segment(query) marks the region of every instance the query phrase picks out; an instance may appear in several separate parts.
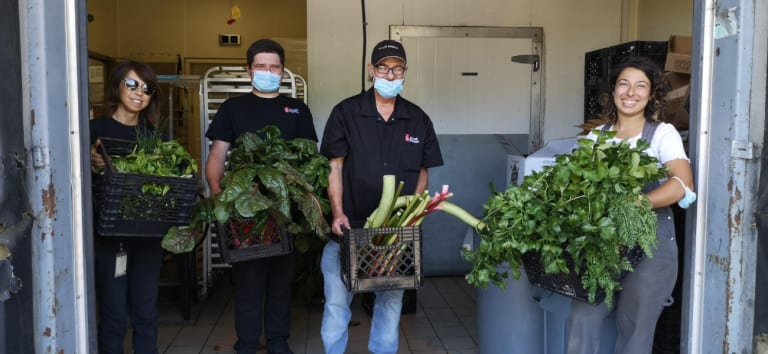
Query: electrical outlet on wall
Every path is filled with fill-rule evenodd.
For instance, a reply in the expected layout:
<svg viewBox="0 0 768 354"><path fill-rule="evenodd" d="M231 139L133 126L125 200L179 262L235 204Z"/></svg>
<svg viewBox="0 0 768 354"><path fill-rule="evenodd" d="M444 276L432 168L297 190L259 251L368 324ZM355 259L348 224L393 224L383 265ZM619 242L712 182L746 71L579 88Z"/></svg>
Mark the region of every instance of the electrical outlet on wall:
<svg viewBox="0 0 768 354"><path fill-rule="evenodd" d="M238 46L241 44L240 35L238 34L219 34L219 45L222 46Z"/></svg>

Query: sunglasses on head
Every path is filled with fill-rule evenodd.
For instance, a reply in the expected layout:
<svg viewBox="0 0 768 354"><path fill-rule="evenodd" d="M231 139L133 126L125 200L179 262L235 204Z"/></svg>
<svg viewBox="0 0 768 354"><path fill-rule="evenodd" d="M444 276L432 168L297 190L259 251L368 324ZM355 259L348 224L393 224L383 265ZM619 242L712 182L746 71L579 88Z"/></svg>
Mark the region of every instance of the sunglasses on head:
<svg viewBox="0 0 768 354"><path fill-rule="evenodd" d="M141 84L136 80L127 78L123 80L126 88L131 91L135 91L140 87L144 94L151 95L156 92L156 86L147 83Z"/></svg>

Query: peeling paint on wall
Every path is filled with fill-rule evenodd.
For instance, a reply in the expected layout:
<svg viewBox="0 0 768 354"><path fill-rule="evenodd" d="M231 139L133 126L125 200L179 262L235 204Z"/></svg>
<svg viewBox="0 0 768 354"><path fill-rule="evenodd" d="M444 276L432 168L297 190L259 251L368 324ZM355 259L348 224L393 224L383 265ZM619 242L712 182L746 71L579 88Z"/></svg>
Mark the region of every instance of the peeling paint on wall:
<svg viewBox="0 0 768 354"><path fill-rule="evenodd" d="M55 318L59 311L59 305L58 298L54 296L52 308L52 314Z"/></svg>
<svg viewBox="0 0 768 354"><path fill-rule="evenodd" d="M714 254L710 254L706 257L710 263L714 265L717 265L720 270L724 273L728 273L730 263L730 259L726 257L722 257L718 255Z"/></svg>
<svg viewBox="0 0 768 354"><path fill-rule="evenodd" d="M49 218L54 218L56 211L56 206L55 193L56 191L53 182L49 183L49 184L47 189L42 190L42 205Z"/></svg>

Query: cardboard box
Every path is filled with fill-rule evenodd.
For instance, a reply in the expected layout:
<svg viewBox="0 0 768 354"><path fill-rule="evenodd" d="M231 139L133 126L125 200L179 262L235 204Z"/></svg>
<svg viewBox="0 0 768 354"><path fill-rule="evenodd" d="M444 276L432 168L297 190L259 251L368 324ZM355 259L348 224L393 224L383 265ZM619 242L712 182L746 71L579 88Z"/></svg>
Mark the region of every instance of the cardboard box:
<svg viewBox="0 0 768 354"><path fill-rule="evenodd" d="M668 42L668 47L665 65L664 69L667 71L690 74L692 47L692 37L686 36L672 35Z"/></svg>
<svg viewBox="0 0 768 354"><path fill-rule="evenodd" d="M524 176L529 175L533 172L541 170L545 166L551 165L555 164L557 155L568 154L572 152L577 146L578 137L568 138L553 140L540 149L526 157L516 154L509 154L507 161L507 180L510 184L519 185L523 183Z"/></svg>
<svg viewBox="0 0 768 354"><path fill-rule="evenodd" d="M689 129L689 112L685 105L690 93L690 75L673 72L669 72L664 75L671 85L671 89L666 96L666 104L664 121L673 125L679 131L684 131Z"/></svg>

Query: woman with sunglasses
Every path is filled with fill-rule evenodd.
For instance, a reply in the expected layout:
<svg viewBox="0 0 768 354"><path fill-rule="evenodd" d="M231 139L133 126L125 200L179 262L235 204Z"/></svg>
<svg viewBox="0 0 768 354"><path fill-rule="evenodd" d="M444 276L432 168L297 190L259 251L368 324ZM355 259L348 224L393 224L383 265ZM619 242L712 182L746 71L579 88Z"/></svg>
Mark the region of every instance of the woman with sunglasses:
<svg viewBox="0 0 768 354"><path fill-rule="evenodd" d="M132 331L133 352L137 354L157 354L157 304L159 280L163 253L161 246L161 238L126 237L102 236L97 234L94 244L98 324L98 352L102 354L122 354L129 317ZM90 121L91 166L104 166L104 161L99 152L100 138L108 138L137 141L137 134L152 134L160 112L158 101L158 84L155 72L148 64L128 60L119 63L113 70L109 78L106 96L107 115Z"/></svg>

